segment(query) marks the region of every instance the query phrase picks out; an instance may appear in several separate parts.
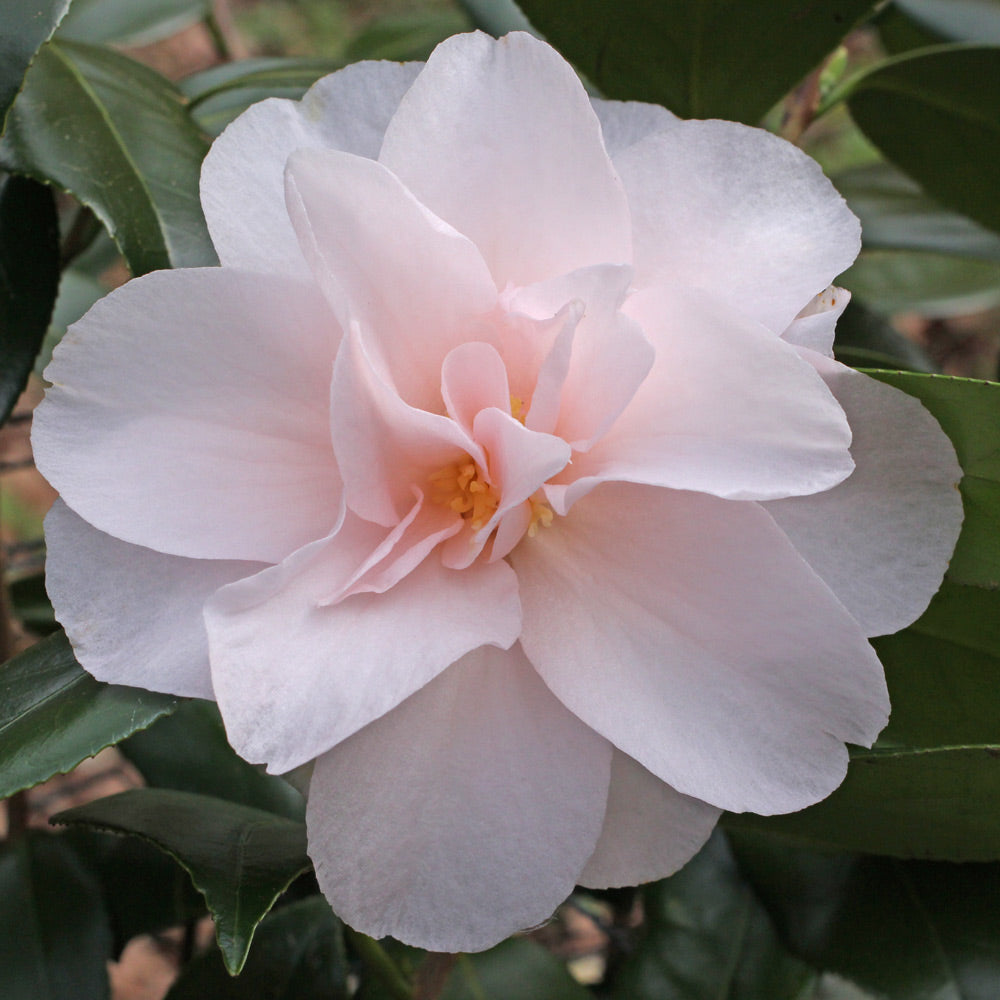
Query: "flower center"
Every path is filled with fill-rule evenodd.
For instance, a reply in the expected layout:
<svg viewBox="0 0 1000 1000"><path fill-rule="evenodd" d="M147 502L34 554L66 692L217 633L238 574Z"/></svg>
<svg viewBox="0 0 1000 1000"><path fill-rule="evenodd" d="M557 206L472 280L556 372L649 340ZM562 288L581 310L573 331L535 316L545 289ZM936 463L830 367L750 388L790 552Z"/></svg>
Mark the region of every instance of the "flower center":
<svg viewBox="0 0 1000 1000"><path fill-rule="evenodd" d="M474 530L479 530L488 522L498 508L499 496L490 484L485 480L479 467L470 457L463 461L445 467L430 477L432 489L431 501L448 507L466 519Z"/></svg>

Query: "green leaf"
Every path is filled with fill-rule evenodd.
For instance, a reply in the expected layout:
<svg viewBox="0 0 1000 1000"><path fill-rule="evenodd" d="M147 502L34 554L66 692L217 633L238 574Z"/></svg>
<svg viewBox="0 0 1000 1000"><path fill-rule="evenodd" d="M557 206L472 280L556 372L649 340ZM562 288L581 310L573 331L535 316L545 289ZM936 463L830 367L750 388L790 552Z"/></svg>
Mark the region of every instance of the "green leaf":
<svg viewBox="0 0 1000 1000"><path fill-rule="evenodd" d="M883 372L872 372L874 377L918 398L936 418L954 445L964 474L961 485L965 516L962 532L948 570L948 578L955 583L996 589L1000 587L1000 383L941 376Z"/></svg>
<svg viewBox="0 0 1000 1000"><path fill-rule="evenodd" d="M0 992L5 1000L103 1000L111 995L106 964L111 954L112 940L98 884L79 863L70 845L57 836L30 831L24 837L0 846Z"/></svg>
<svg viewBox="0 0 1000 1000"><path fill-rule="evenodd" d="M799 813L780 816L727 815L725 822L728 829L756 831L780 837L795 845L825 850L844 849L904 858L929 858L957 861L983 861L1000 859L1000 737L990 743L971 746L911 747L861 750L854 752L844 783L825 800Z"/></svg>
<svg viewBox="0 0 1000 1000"><path fill-rule="evenodd" d="M934 366L931 360L917 345L893 328L887 320L856 302L851 301L837 324L834 348L836 358L842 363L865 368L891 368L922 372L934 372Z"/></svg>
<svg viewBox="0 0 1000 1000"><path fill-rule="evenodd" d="M236 117L253 104L273 96L297 100L320 78L341 68L345 63L328 59L262 58L224 64L187 77L180 85L182 91L189 99L192 118L201 129L211 135L216 136Z"/></svg>
<svg viewBox="0 0 1000 1000"><path fill-rule="evenodd" d="M98 682L80 667L63 632L46 638L0 667L0 798L33 786L57 773L66 773L84 759L138 731L177 707L174 697Z"/></svg>
<svg viewBox="0 0 1000 1000"><path fill-rule="evenodd" d="M144 0L138 3L134 0L73 0L72 7L61 24L58 33L58 38L96 44L113 42L124 45L139 46L155 43L207 17L211 7L210 0Z"/></svg>
<svg viewBox="0 0 1000 1000"><path fill-rule="evenodd" d="M994 230L1000 230L1000 200L995 196L1000 184L1000 91L1000 48L975 45L948 45L893 57L853 80L846 86L846 98L855 123L889 160L913 178L934 199Z"/></svg>
<svg viewBox="0 0 1000 1000"><path fill-rule="evenodd" d="M776 102L829 54L860 18L871 12L872 0L827 0L821 4L794 0L660 0L579 0L571 5L559 0L521 0L520 5L532 24L609 97L659 102L683 118L721 118L756 123Z"/></svg>
<svg viewBox="0 0 1000 1000"><path fill-rule="evenodd" d="M121 744L119 749L136 767L151 786L214 796L300 821L304 820L304 800L300 793L280 777L270 775L241 759L229 745L219 711L214 703L192 699L181 705L177 711L144 731L137 733Z"/></svg>
<svg viewBox="0 0 1000 1000"><path fill-rule="evenodd" d="M25 75L36 52L50 37L69 7L70 0L5 0L3 31L0 35L0 134L4 129L8 112L22 86Z"/></svg>
<svg viewBox="0 0 1000 1000"><path fill-rule="evenodd" d="M512 938L486 952L460 956L446 983L440 1000L574 1000L586 1000L591 994L572 978L562 963L539 944L526 938Z"/></svg>
<svg viewBox="0 0 1000 1000"><path fill-rule="evenodd" d="M52 352L64 335L68 326L80 319L108 290L101 282L78 267L70 267L63 271L59 284L59 290L49 327L44 337L41 349L35 360L35 373L41 376L51 359Z"/></svg>
<svg viewBox="0 0 1000 1000"><path fill-rule="evenodd" d="M23 390L43 341L52 311L59 282L59 240L58 221L52 191L28 178L6 177L0 180L0 359L0 425L6 420Z"/></svg>
<svg viewBox="0 0 1000 1000"><path fill-rule="evenodd" d="M995 0L896 0L879 19L880 34L888 50L893 53L942 42L974 42L1000 45L1000 4Z"/></svg>
<svg viewBox="0 0 1000 1000"><path fill-rule="evenodd" d="M200 207L198 191L200 165L207 145L188 115L180 94L169 82L151 70L111 50L55 40L40 50L26 79L24 90L11 114L7 132L0 146L0 167L57 185L91 208L112 235L135 275L159 268L217 263Z"/></svg>
<svg viewBox="0 0 1000 1000"><path fill-rule="evenodd" d="M443 10L391 17L380 17L367 24L348 44L344 52L345 62L353 62L366 59L379 59L397 61L412 61L425 60L439 43L454 34L469 30L469 20L456 10Z"/></svg>
<svg viewBox="0 0 1000 1000"><path fill-rule="evenodd" d="M53 818L55 823L80 824L145 838L166 852L185 868L215 918L217 939L227 968L234 976L242 969L257 925L294 878L309 869L304 824L231 802L192 793L158 789L144 789L125 792L65 811Z"/></svg>
<svg viewBox="0 0 1000 1000"><path fill-rule="evenodd" d="M1000 974L1000 866L993 864L958 865L842 855L830 856L795 849L762 837L733 837L733 848L742 870L773 917L784 941L799 955L822 968L832 970L891 1000L994 1000Z"/></svg>
<svg viewBox="0 0 1000 1000"><path fill-rule="evenodd" d="M341 924L322 897L315 896L273 911L260 923L253 948L240 977L231 977L215 951L198 957L188 965L167 996L167 1000L203 1000L208 997L218 1000L346 1000L350 994L347 984L347 968Z"/></svg>
<svg viewBox="0 0 1000 1000"><path fill-rule="evenodd" d="M727 1000L803 1000L812 994L816 974L784 949L778 939L768 917L738 870L724 836L717 831L698 855L674 876L643 888L646 935L637 949L626 961L615 980L614 997L623 1000L698 1000L709 997Z"/></svg>
<svg viewBox="0 0 1000 1000"><path fill-rule="evenodd" d="M476 27L496 37L500 37L512 31L524 31L538 35L514 0L459 0L459 4Z"/></svg>

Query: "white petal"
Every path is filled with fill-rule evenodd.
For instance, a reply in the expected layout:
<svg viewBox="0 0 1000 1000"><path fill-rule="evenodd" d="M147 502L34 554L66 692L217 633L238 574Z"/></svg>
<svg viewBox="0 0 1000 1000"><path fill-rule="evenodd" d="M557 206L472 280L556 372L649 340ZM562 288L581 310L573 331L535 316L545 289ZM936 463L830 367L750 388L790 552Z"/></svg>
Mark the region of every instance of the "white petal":
<svg viewBox="0 0 1000 1000"><path fill-rule="evenodd" d="M338 517L341 489L329 432L329 386L340 329L316 290L288 279L208 268L153 273L134 280L104 298L63 338L45 375L53 383L35 417L33 441L38 467L74 510L96 527L119 538L171 554L201 558L277 561L299 546L329 532Z"/></svg>
<svg viewBox="0 0 1000 1000"><path fill-rule="evenodd" d="M579 880L581 885L597 888L633 885L666 877L681 868L706 842L723 810L682 794L657 778L630 757L616 749L613 756L608 804L600 839Z"/></svg>
<svg viewBox="0 0 1000 1000"><path fill-rule="evenodd" d="M259 571L262 564L252 562L191 559L166 555L121 541L96 530L57 499L46 519L46 586L60 623L65 629L81 665L98 680L187 697L214 698L209 669L207 638L202 618L203 604L218 588Z"/></svg>
<svg viewBox="0 0 1000 1000"><path fill-rule="evenodd" d="M232 122L212 145L202 167L201 200L211 235L222 265L271 273L286 273L303 277L309 274L285 208L284 173L287 158L297 149L337 149L374 159L378 156L384 131L400 100L421 68L419 63L360 62L319 80L300 101L272 98L254 105Z"/></svg>
<svg viewBox="0 0 1000 1000"><path fill-rule="evenodd" d="M592 98L591 103L600 121L604 142L608 155L613 158L651 133L671 128L681 120L662 106L638 101L617 101Z"/></svg>
<svg viewBox="0 0 1000 1000"><path fill-rule="evenodd" d="M509 556L518 574L524 619L521 641L528 656L552 690L574 713L676 790L722 808L767 813L797 810L822 798L840 783L846 771L845 741L870 745L887 720L888 700L881 666L854 620L802 560L759 505L654 488L606 484L575 505L570 515L522 542Z"/></svg>
<svg viewBox="0 0 1000 1000"><path fill-rule="evenodd" d="M464 654L481 645L511 646L521 629L516 580L508 564L479 564L459 572L445 569L433 553L386 593L359 593L331 606L323 603L341 580L350 578L387 531L348 515L339 534L301 549L283 563L217 592L206 608L214 687L230 740L239 754L252 761L266 763L273 774L287 771L319 755L391 709Z"/></svg>
<svg viewBox="0 0 1000 1000"><path fill-rule="evenodd" d="M857 467L851 477L830 491L811 496L770 502L764 506L802 555L856 619L868 635L890 634L910 624L921 614L940 585L962 523L962 501L956 486L962 474L951 443L919 400L831 360L813 355L814 361L844 408L855 434L851 449Z"/></svg>
<svg viewBox="0 0 1000 1000"><path fill-rule="evenodd" d="M860 248L860 224L814 161L789 143L763 131L737 124L714 121L687 121L646 137L614 160L629 194L635 244L635 264L639 288L664 276L674 283L709 290L724 297L735 308L780 334L807 303L853 262Z"/></svg>
<svg viewBox="0 0 1000 1000"><path fill-rule="evenodd" d="M394 710L318 760L312 778L307 816L309 849L321 888L337 913L352 926L376 938L389 934L409 944L438 951L461 952L485 949L517 931L545 920L571 890L597 839L607 793L611 753L609 745L566 711L541 683L517 646L507 653L485 648L470 654Z"/></svg>
<svg viewBox="0 0 1000 1000"><path fill-rule="evenodd" d="M730 499L766 499L810 493L836 485L851 473L850 429L839 405L814 369L793 348L762 327L707 297L663 286L639 292L626 302L627 312L638 321L657 352L653 368L617 422L589 453L578 457L559 482L568 484L557 509L564 510L600 481L617 479L707 492Z"/></svg>
<svg viewBox="0 0 1000 1000"><path fill-rule="evenodd" d="M288 207L307 258L345 330L352 320L359 321L381 371L409 403L428 409L440 409L440 379L442 362L450 350L474 337L475 325L496 306L497 296L491 277L476 247L422 206L386 168L373 161L343 153L308 151L293 155L287 171Z"/></svg>
<svg viewBox="0 0 1000 1000"><path fill-rule="evenodd" d="M836 325L850 301L851 293L845 289L830 286L810 301L782 334L782 338L787 342L832 358Z"/></svg>
<svg viewBox="0 0 1000 1000"><path fill-rule="evenodd" d="M479 33L454 37L440 44L403 100L386 133L380 157L429 208L475 242L485 257L499 289L508 283L527 284L590 264L631 262L628 210L623 190L603 146L598 120L575 73L552 48L524 33L512 33L498 41Z"/></svg>

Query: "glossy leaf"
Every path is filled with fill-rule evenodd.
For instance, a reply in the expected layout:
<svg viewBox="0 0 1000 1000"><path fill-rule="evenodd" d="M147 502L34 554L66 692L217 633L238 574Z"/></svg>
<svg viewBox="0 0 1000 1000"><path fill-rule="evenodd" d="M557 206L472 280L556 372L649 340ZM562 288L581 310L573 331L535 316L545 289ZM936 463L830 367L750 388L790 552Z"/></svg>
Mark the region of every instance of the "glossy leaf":
<svg viewBox="0 0 1000 1000"><path fill-rule="evenodd" d="M708 118L715 117L757 123L776 102L833 51L856 22L872 11L872 0L829 0L823 3L805 3L800 0L648 0L622 0L611 8L605 0L579 0L571 5L557 0L521 0L520 6L533 25L588 77L607 97L660 102L681 117Z"/></svg>
<svg viewBox="0 0 1000 1000"><path fill-rule="evenodd" d="M995 195L1000 185L1000 94L1000 47L959 44L895 56L850 82L845 93L852 116L865 135L898 167L915 179L932 198L994 230L1000 230L1000 202Z"/></svg>
<svg viewBox="0 0 1000 1000"><path fill-rule="evenodd" d="M0 180L0 360L0 425L6 420L23 390L42 344L53 308L59 283L59 241L58 220L52 193L47 187L27 178L5 177Z"/></svg>
<svg viewBox="0 0 1000 1000"><path fill-rule="evenodd" d="M136 46L150 44L168 37L206 17L211 7L211 0L132 0L73 0L72 7L59 28L59 38L98 44L111 42Z"/></svg>
<svg viewBox="0 0 1000 1000"><path fill-rule="evenodd" d="M965 516L962 532L948 570L948 578L955 583L991 588L1000 588L1000 383L957 378L900 373L876 372L873 376L918 398L936 418L955 446L964 474L961 485Z"/></svg>
<svg viewBox="0 0 1000 1000"><path fill-rule="evenodd" d="M304 824L231 802L192 793L160 789L143 789L125 792L65 811L52 819L56 823L81 824L115 832L140 836L158 846L185 868L215 918L217 939L228 970L235 975L243 966L257 925L294 878L309 868Z"/></svg>
<svg viewBox="0 0 1000 1000"><path fill-rule="evenodd" d="M167 996L167 1000L204 1000L207 996L217 1000L345 1000L350 995L347 984L347 968L341 924L320 895L273 910L261 923L255 937L254 946L239 977L235 978L229 975L218 953L213 951L198 957L187 966Z"/></svg>
<svg viewBox="0 0 1000 1000"><path fill-rule="evenodd" d="M70 0L5 0L3 15L3 30L0 34L0 134L4 128L8 112L20 89L32 59L37 51L52 34L69 7Z"/></svg>
<svg viewBox="0 0 1000 1000"><path fill-rule="evenodd" d="M52 41L38 53L10 119L0 150L0 167L58 185L91 208L113 236L135 275L165 267L211 264L217 261L202 215L198 192L200 164L207 147L174 87L153 71L113 51L64 41Z"/></svg>
<svg viewBox="0 0 1000 1000"><path fill-rule="evenodd" d="M772 915L784 941L804 959L858 982L887 1000L993 1000L1000 977L1000 866L994 864L958 865L928 862L910 862L853 855L821 855L757 837L736 837L732 843L742 870Z"/></svg>
<svg viewBox="0 0 1000 1000"><path fill-rule="evenodd" d="M995 0L896 0L879 19L880 34L889 52L898 52L942 42L971 42L1000 44L1000 4Z"/></svg>
<svg viewBox="0 0 1000 1000"><path fill-rule="evenodd" d="M98 883L78 861L71 846L58 837L32 831L14 841L0 845L0 986L4 1000L104 1000L111 995L106 963L112 954L112 938Z"/></svg>
<svg viewBox="0 0 1000 1000"><path fill-rule="evenodd" d="M58 773L66 773L84 759L138 731L176 708L177 700L169 696L98 682L80 667L63 632L44 639L0 667L0 798L34 785Z"/></svg>
<svg viewBox="0 0 1000 1000"><path fill-rule="evenodd" d="M547 1000L586 1000L590 995L587 990L573 979L562 962L536 942L525 938L512 938L486 952L460 956L449 976L440 1000L535 1000L543 997Z"/></svg>
<svg viewBox="0 0 1000 1000"><path fill-rule="evenodd" d="M190 699L169 717L160 720L148 730L137 733L121 744L120 750L136 767L151 786L214 796L300 821L304 820L305 807L302 795L280 777L269 775L238 757L228 743L221 717L214 703Z"/></svg>
<svg viewBox="0 0 1000 1000"><path fill-rule="evenodd" d="M236 117L253 104L270 97L279 97L297 100L320 78L342 67L344 62L327 59L261 58L225 64L191 75L180 84L182 92L189 97L192 118L202 130L213 136L217 135Z"/></svg>
<svg viewBox="0 0 1000 1000"><path fill-rule="evenodd" d="M514 0L458 0L460 4L476 27L496 37L500 37L511 31L525 31L538 35L538 34Z"/></svg>
<svg viewBox="0 0 1000 1000"><path fill-rule="evenodd" d="M643 889L646 935L637 949L626 961L616 979L613 996L619 1000L698 1000L708 997L731 1000L803 1000L811 995L815 980L814 972L787 952L778 939L769 918L738 870L724 836L717 831L702 851L677 874Z"/></svg>

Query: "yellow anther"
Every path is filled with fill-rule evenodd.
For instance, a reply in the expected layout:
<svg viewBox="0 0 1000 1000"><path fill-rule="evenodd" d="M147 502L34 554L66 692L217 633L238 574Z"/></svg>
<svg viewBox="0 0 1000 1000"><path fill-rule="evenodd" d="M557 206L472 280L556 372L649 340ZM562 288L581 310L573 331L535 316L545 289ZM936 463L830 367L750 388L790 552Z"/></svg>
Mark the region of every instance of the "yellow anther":
<svg viewBox="0 0 1000 1000"><path fill-rule="evenodd" d="M526 419L527 411L524 405L524 401L520 397L510 394L510 401L511 415L517 420L524 424Z"/></svg>
<svg viewBox="0 0 1000 1000"><path fill-rule="evenodd" d="M530 501L531 505L531 520L527 531L528 537L535 537L538 531L539 527L547 528L552 524L554 517L554 513L552 509L546 502L532 498Z"/></svg>
<svg viewBox="0 0 1000 1000"><path fill-rule="evenodd" d="M474 530L478 530L488 523L499 506L499 498L492 486L481 477L481 471L473 461L465 461L448 466L431 475L430 482L433 488L431 498L434 503L446 506L466 519Z"/></svg>

